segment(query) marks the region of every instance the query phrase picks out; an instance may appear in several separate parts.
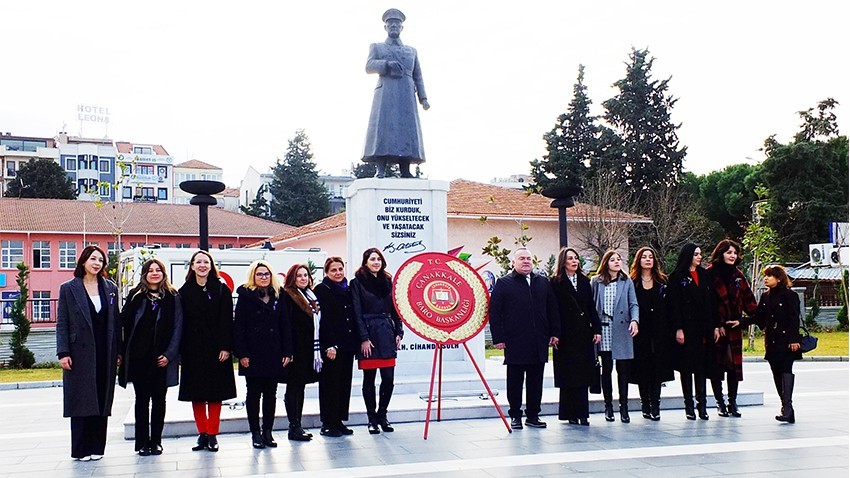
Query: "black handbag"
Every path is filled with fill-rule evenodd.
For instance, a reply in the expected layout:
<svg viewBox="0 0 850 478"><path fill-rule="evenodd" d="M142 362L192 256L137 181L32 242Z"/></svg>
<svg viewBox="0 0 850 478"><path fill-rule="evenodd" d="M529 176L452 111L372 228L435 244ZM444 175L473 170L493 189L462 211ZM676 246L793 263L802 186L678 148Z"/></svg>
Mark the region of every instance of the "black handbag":
<svg viewBox="0 0 850 478"><path fill-rule="evenodd" d="M800 347L799 351L803 353L809 352L813 350L817 347L818 342L818 338L811 335L805 326L801 324L799 329L802 331L801 336L800 343Z"/></svg>
<svg viewBox="0 0 850 478"><path fill-rule="evenodd" d="M597 355L594 367L594 377L589 387L589 393L594 394L602 394L601 382L602 366L599 355L598 357Z"/></svg>

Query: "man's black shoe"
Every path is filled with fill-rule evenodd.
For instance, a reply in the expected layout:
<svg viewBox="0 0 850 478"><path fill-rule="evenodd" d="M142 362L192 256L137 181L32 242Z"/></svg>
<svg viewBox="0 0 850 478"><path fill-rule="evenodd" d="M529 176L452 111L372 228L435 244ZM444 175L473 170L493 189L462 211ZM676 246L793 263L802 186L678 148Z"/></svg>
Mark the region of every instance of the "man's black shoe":
<svg viewBox="0 0 850 478"><path fill-rule="evenodd" d="M523 429L523 427L522 422L520 418L512 418L511 421L511 428L516 430Z"/></svg>
<svg viewBox="0 0 850 478"><path fill-rule="evenodd" d="M530 427L539 428L546 428L547 426L546 422L541 421L539 418L535 417L536 418L527 418L525 422L526 425Z"/></svg>

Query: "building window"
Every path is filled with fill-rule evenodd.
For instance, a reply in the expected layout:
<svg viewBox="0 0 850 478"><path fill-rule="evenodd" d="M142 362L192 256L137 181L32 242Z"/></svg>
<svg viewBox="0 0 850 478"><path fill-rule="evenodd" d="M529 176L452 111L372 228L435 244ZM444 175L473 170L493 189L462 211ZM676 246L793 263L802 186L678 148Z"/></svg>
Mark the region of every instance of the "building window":
<svg viewBox="0 0 850 478"><path fill-rule="evenodd" d="M157 192L157 196L158 200L162 200L164 201L168 199L168 189L166 188L158 188Z"/></svg>
<svg viewBox="0 0 850 478"><path fill-rule="evenodd" d="M145 246L145 243L143 242L130 242L130 248L141 248Z"/></svg>
<svg viewBox="0 0 850 478"><path fill-rule="evenodd" d="M77 162L78 162L77 166L79 170L83 170L90 169L90 163L88 159L90 157L87 155L78 155L77 158Z"/></svg>
<svg viewBox="0 0 850 478"><path fill-rule="evenodd" d="M132 187L128 186L124 186L122 190L122 198L125 199L132 199L133 196L132 191Z"/></svg>
<svg viewBox="0 0 850 478"><path fill-rule="evenodd" d="M139 147L137 146L133 148L133 153L136 154L151 155L152 153L152 148L150 147Z"/></svg>
<svg viewBox="0 0 850 478"><path fill-rule="evenodd" d="M135 169L136 174L153 175L154 175L154 165L140 164L136 166L136 171Z"/></svg>
<svg viewBox="0 0 850 478"><path fill-rule="evenodd" d="M33 322L50 322L50 291L32 291L32 316Z"/></svg>
<svg viewBox="0 0 850 478"><path fill-rule="evenodd" d="M235 246L231 243L226 243L228 244L220 243L218 246L219 249L224 250L231 249Z"/></svg>
<svg viewBox="0 0 850 478"><path fill-rule="evenodd" d="M14 269L18 263L23 262L23 241L18 241L4 240L0 242L0 268L9 269Z"/></svg>
<svg viewBox="0 0 850 478"><path fill-rule="evenodd" d="M16 162L12 161L7 161L6 174L6 176L11 178L16 176Z"/></svg>
<svg viewBox="0 0 850 478"><path fill-rule="evenodd" d="M101 197L109 197L110 195L110 185L107 183L101 183L99 187L99 193Z"/></svg>
<svg viewBox="0 0 850 478"><path fill-rule="evenodd" d="M142 188L137 188L137 192L138 190L140 196L144 198L153 198L154 196L154 188L152 187L140 187Z"/></svg>
<svg viewBox="0 0 850 478"><path fill-rule="evenodd" d="M111 169L110 167L110 163L108 160L100 159L99 162L99 172L104 173L109 173Z"/></svg>
<svg viewBox="0 0 850 478"><path fill-rule="evenodd" d="M59 265L60 269L74 269L76 265L76 242L71 242L61 241L59 244Z"/></svg>
<svg viewBox="0 0 850 478"><path fill-rule="evenodd" d="M176 243L175 246L175 248L182 249L187 249L191 247L189 243Z"/></svg>
<svg viewBox="0 0 850 478"><path fill-rule="evenodd" d="M66 170L69 171L76 171L77 167L77 165L76 158L70 157L66 159Z"/></svg>
<svg viewBox="0 0 850 478"><path fill-rule="evenodd" d="M97 190L98 181L94 179L78 179L78 190L80 194L87 194Z"/></svg>
<svg viewBox="0 0 850 478"><path fill-rule="evenodd" d="M170 246L170 244L168 243L159 243L160 247L163 248L169 248Z"/></svg>
<svg viewBox="0 0 850 478"><path fill-rule="evenodd" d="M33 269L50 269L51 266L50 261L50 241L33 241Z"/></svg>
<svg viewBox="0 0 850 478"><path fill-rule="evenodd" d="M110 255L114 254L116 255L121 253L123 249L123 244L115 242L108 242L108 249L107 253Z"/></svg>

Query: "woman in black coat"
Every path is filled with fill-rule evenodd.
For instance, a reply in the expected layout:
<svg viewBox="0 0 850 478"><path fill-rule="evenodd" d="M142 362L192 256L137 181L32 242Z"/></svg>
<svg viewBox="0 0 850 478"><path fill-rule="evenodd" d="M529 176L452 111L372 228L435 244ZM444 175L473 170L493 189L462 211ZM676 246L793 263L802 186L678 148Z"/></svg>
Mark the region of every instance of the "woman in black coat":
<svg viewBox="0 0 850 478"><path fill-rule="evenodd" d="M669 321L666 299L666 287L667 277L662 271L661 264L653 248L646 246L638 249L630 269L630 275L635 285L636 296L640 309L641 333L634 337L635 356L631 371L630 382L638 385L641 401L642 416L653 421L660 421L660 396L662 383L674 379L670 353L673 339Z"/></svg>
<svg viewBox="0 0 850 478"><path fill-rule="evenodd" d="M222 401L236 397L235 382L230 354L233 340L233 309L232 292L219 278L215 263L210 254L202 250L194 253L191 257L185 283L179 290L183 307L184 329L181 347L181 379L178 400L192 402L193 413L199 436L193 451L208 450L214 452L219 450L218 439Z"/></svg>
<svg viewBox="0 0 850 478"><path fill-rule="evenodd" d="M113 402L116 368L121 358L119 354L121 328L118 307L118 287L106 278L106 253L97 246L91 245L83 249L77 261L73 279L61 285L58 303L56 330L56 342L57 356L63 371L64 417L70 417L71 427L71 456L77 461L101 460L105 450L107 426Z"/></svg>
<svg viewBox="0 0 850 478"><path fill-rule="evenodd" d="M715 373L714 346L714 332L716 308L714 300L714 293L709 274L701 266L702 256L700 248L694 244L686 244L680 252L675 269L670 278L668 289L671 327L675 334L674 357L674 368L680 372L686 416L690 420L695 420L693 397L696 392L697 406L700 419L705 420L709 418L706 409L706 379Z"/></svg>
<svg viewBox="0 0 850 478"><path fill-rule="evenodd" d="M119 371L119 384L124 388L129 381L133 383L135 394L135 449L140 456L159 455L163 452L161 442L166 409L166 397L167 389L178 384L179 349L182 333L182 308L177 291L170 284L164 264L156 259L149 259L142 265L140 283L128 294L121 315L123 333L122 350L123 363Z"/></svg>
<svg viewBox="0 0 850 478"><path fill-rule="evenodd" d="M292 341L293 359L288 371L286 381L285 403L289 424L288 439L295 441L310 441L313 435L303 430L302 417L306 384L318 382L318 374L322 368L322 360L318 334L320 329L321 309L317 298L312 290L313 282L309 267L303 264L293 264L286 274L282 304L290 320Z"/></svg>
<svg viewBox="0 0 850 478"><path fill-rule="evenodd" d="M601 339L601 324L597 314L589 279L581 272L578 252L572 248L562 248L558 256L555 273L550 283L557 299L561 333L558 343L553 352L554 384L560 389L559 404L559 420L567 420L571 424L589 425L588 389L591 384L600 382L600 377L597 371L595 346Z"/></svg>
<svg viewBox="0 0 850 478"><path fill-rule="evenodd" d="M314 287L314 291L322 308L322 317L319 335L323 362L322 371L319 377L319 391L320 413L322 424L321 434L334 437L353 434L352 430L344 425L344 421L348 420L354 356L359 346L351 292L345 274L345 266L342 258L334 256L327 259L324 265L325 276L322 282Z"/></svg>
<svg viewBox="0 0 850 478"><path fill-rule="evenodd" d="M395 309L391 295L392 287L391 275L386 271L386 261L378 248L371 248L364 251L361 265L351 283L353 305L360 343L360 349L358 355L358 366L363 372L363 380L362 391L369 421L368 430L370 434L395 431L387 418L387 410L391 399L394 386L394 370L398 349L403 336L403 325ZM375 395L375 381L378 369L381 374L381 380L378 404Z"/></svg>
<svg viewBox="0 0 850 478"><path fill-rule="evenodd" d="M798 294L790 289L791 282L782 266L768 266L763 272L768 290L761 296L754 319L749 320L759 326L765 333L765 358L770 366L776 388L782 403L781 413L775 419L782 422L795 423L795 416L792 400L795 377L792 369L794 361L802 359L800 348L800 303Z"/></svg>
<svg viewBox="0 0 850 478"><path fill-rule="evenodd" d="M234 353L239 359L239 374L245 377L247 389L245 405L254 448L277 447L272 432L275 418L277 386L284 376L292 358L291 327L282 303L280 283L270 264L262 259L252 263L249 268L247 282L237 289L234 326ZM262 396L262 431L260 427L260 400Z"/></svg>

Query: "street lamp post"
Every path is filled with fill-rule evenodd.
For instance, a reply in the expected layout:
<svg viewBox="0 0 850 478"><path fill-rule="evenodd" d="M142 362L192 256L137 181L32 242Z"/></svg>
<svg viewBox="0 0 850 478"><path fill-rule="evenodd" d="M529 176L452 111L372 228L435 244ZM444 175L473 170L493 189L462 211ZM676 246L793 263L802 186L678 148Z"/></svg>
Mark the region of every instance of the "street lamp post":
<svg viewBox="0 0 850 478"><path fill-rule="evenodd" d="M541 192L543 196L553 199L550 207L558 209L559 232L559 240L560 248L567 247L568 243L567 209L575 205L574 197L581 193L582 189L580 186L574 186L555 185L544 188Z"/></svg>
<svg viewBox="0 0 850 478"><path fill-rule="evenodd" d="M196 195L190 200L190 204L199 206L199 245L201 250L208 251L209 245L208 206L217 204L217 200L211 196L224 190L225 186L222 182L202 180L182 181L179 186L183 191Z"/></svg>

